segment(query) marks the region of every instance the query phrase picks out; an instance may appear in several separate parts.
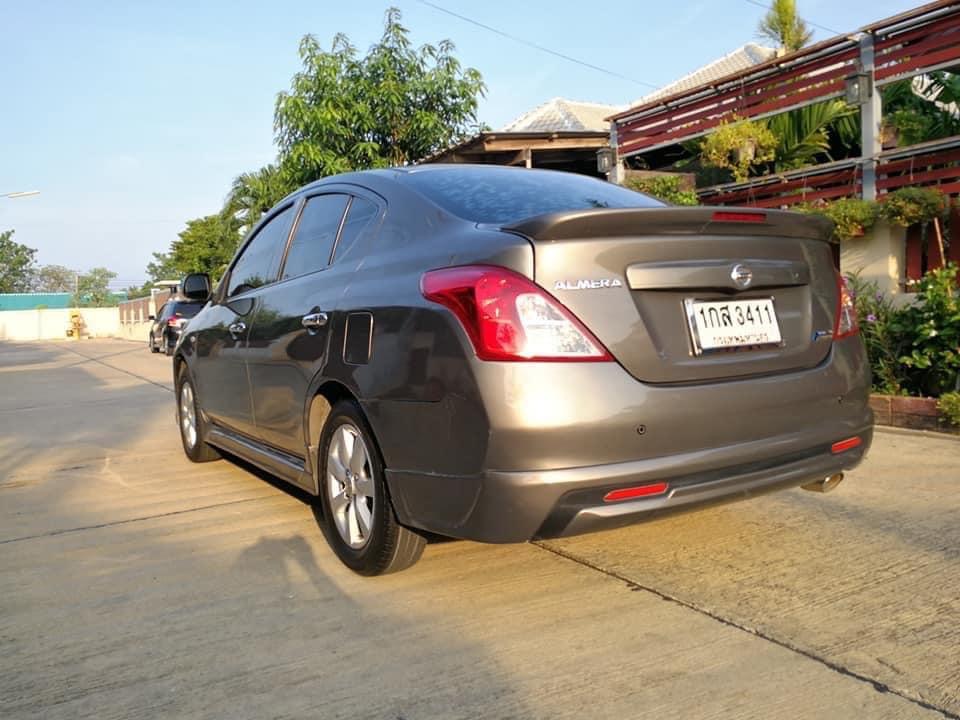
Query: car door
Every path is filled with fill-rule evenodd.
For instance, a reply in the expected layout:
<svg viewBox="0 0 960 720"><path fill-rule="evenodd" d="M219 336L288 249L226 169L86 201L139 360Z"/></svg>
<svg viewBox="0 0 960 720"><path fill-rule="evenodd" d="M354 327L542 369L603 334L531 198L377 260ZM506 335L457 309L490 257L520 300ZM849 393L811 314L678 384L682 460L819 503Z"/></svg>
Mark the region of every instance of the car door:
<svg viewBox="0 0 960 720"><path fill-rule="evenodd" d="M277 284L260 292L249 343L265 350L251 357L249 368L254 417L258 436L274 447L300 457L306 453L303 422L308 386L332 354L336 354L335 338L342 338L341 302L354 268L351 264L330 264L338 242L350 243L353 235L378 212L378 205L370 200L340 192L325 192L308 197L300 212Z"/></svg>
<svg viewBox="0 0 960 720"><path fill-rule="evenodd" d="M151 341L160 346L162 342L162 330L166 323L165 316L164 314L170 303L166 303L160 307L151 323L150 331Z"/></svg>
<svg viewBox="0 0 960 720"><path fill-rule="evenodd" d="M214 422L248 435L255 435L247 367L248 338L258 291L275 281L288 237L295 206L292 202L278 209L262 222L245 244L223 279L214 302L203 315L204 326L196 334L195 360L193 370L201 405Z"/></svg>

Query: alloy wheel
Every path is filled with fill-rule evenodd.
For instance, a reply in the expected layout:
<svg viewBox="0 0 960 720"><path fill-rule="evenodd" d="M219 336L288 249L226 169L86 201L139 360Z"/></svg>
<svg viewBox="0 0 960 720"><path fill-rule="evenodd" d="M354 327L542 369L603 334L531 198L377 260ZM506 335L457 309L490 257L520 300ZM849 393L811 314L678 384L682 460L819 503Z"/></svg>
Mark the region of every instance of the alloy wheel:
<svg viewBox="0 0 960 720"><path fill-rule="evenodd" d="M345 423L336 428L330 441L327 456L327 489L333 522L342 540L354 549L361 549L368 543L373 527L375 496L375 485L372 477L369 451L360 430L350 423Z"/></svg>
<svg viewBox="0 0 960 720"><path fill-rule="evenodd" d="M181 387L180 394L180 406L179 410L181 431L184 441L188 448L192 448L196 445L197 439L197 431L196 414L193 391L190 382L184 382Z"/></svg>

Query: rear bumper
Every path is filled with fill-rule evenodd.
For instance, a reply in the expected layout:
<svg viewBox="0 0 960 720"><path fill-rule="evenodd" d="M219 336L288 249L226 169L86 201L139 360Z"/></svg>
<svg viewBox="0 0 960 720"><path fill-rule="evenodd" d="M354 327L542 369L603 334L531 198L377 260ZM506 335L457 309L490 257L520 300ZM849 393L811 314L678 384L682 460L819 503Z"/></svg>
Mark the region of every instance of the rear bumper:
<svg viewBox="0 0 960 720"><path fill-rule="evenodd" d="M800 438L776 438L665 457L596 466L525 472L486 472L476 478L389 472L388 476L401 522L446 535L490 543L520 542L535 538L568 536L627 525L673 512L744 499L772 491L799 486L854 467L862 460L872 443L873 427L869 422L853 434L863 441L857 448L833 455L830 444L851 436L836 437L827 442L745 463L741 459L762 454L763 447L784 450ZM603 497L609 490L666 481L669 489L662 495L605 504Z"/></svg>

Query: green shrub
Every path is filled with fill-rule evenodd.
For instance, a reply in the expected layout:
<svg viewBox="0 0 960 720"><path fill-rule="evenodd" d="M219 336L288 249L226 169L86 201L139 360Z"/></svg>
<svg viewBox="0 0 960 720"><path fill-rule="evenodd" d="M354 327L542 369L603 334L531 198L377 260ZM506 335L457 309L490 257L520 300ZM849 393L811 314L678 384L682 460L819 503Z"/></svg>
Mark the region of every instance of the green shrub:
<svg viewBox="0 0 960 720"><path fill-rule="evenodd" d="M936 397L943 393L959 388L958 375L960 371L960 294L957 287L957 266L951 263L946 267L929 271L920 281L915 304L903 309L901 320L906 339L910 341L905 346L906 353L900 357L900 362L907 368L908 388L918 394Z"/></svg>
<svg viewBox="0 0 960 720"><path fill-rule="evenodd" d="M960 426L960 392L950 392L942 395L937 404L938 408L947 418L953 425Z"/></svg>
<svg viewBox="0 0 960 720"><path fill-rule="evenodd" d="M879 292L875 283L865 282L856 276L851 277L860 328L871 365L873 390L881 393L936 397L958 388L960 373L960 299L956 284L957 266L952 265L928 272L920 282L915 304L901 308L895 307L888 298Z"/></svg>
<svg viewBox="0 0 960 720"><path fill-rule="evenodd" d="M834 237L839 241L848 241L855 238L864 236L874 225L878 216L878 208L875 202L854 198L843 198L832 201L813 204L800 204L791 208L795 211L822 215L834 222Z"/></svg>
<svg viewBox="0 0 960 720"><path fill-rule="evenodd" d="M880 205L879 213L883 218L892 223L905 227L917 224L925 224L936 218L944 215L948 206L946 196L939 190L935 188L917 187L904 187L886 195Z"/></svg>
<svg viewBox="0 0 960 720"><path fill-rule="evenodd" d="M688 206L699 205L699 200L696 191L683 188L683 176L674 174L665 174L642 177L631 177L626 180L625 186L629 188L646 194L673 205Z"/></svg>

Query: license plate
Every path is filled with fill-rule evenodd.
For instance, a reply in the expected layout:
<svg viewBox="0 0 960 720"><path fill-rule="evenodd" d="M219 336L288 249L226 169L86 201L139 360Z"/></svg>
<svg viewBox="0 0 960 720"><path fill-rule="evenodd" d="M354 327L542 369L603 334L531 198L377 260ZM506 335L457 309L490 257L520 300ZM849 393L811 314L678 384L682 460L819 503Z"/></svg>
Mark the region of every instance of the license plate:
<svg viewBox="0 0 960 720"><path fill-rule="evenodd" d="M726 349L776 345L781 343L782 339L772 298L754 298L749 300L707 301L689 299L685 301L687 315L695 355Z"/></svg>

